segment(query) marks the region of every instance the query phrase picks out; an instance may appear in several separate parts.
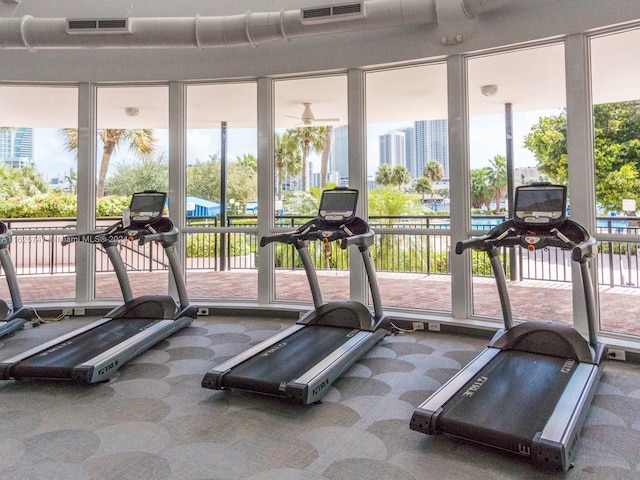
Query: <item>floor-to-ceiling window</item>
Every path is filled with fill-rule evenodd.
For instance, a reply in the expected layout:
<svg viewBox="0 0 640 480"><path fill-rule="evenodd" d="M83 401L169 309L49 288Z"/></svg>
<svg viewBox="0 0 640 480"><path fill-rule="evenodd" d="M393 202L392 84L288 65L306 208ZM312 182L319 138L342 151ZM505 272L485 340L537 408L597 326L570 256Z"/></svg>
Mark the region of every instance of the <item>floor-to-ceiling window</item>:
<svg viewBox="0 0 640 480"><path fill-rule="evenodd" d="M598 260L600 311L600 327L603 331L636 335L640 334L640 264L638 253L640 242L640 226L638 214L640 207L640 82L640 59L636 52L630 53L629 46L640 43L640 29L634 29L596 36L590 40L591 59L594 142L596 221L600 250Z"/></svg>
<svg viewBox="0 0 640 480"><path fill-rule="evenodd" d="M510 200L514 187L543 180L567 185L566 152L566 139L562 134L552 137L546 135L548 128L566 119L564 48L560 43L472 57L468 61L469 133L471 218L469 235L487 230L512 215ZM530 252L519 247L504 249L501 259L508 278L513 307L513 314L516 319L545 319L572 322L572 299L570 254L553 248ZM469 252L473 280L473 314L477 316L501 318L500 303L487 256L480 252ZM558 156L550 159L548 150L553 150Z"/></svg>
<svg viewBox="0 0 640 480"><path fill-rule="evenodd" d="M348 185L347 77L343 75L327 76L278 80L275 84L274 104L275 118L274 146L275 176L274 180L275 202L275 226L280 227L294 227L317 215L322 189ZM349 252L340 250L335 242L328 247L314 241L309 247L317 269L324 301L349 298ZM312 298L302 265L293 247L282 244L275 244L275 297L277 301L298 301L311 302Z"/></svg>
<svg viewBox="0 0 640 480"><path fill-rule="evenodd" d="M385 307L451 312L451 290L449 263L451 241L449 231L449 172L446 65L439 63L367 72L366 77L366 148L369 220L378 235L373 252Z"/></svg>
<svg viewBox="0 0 640 480"><path fill-rule="evenodd" d="M128 206L133 193L145 190L168 191L169 178L168 161L168 86L102 86L97 88L96 97L97 136L96 147L96 226L99 228L114 222ZM168 287L168 266L162 249L155 241L141 246L134 242L122 242L119 249L128 270L134 295L166 292ZM121 293L106 254L100 246L96 246L96 269L95 298L118 298Z"/></svg>
<svg viewBox="0 0 640 480"><path fill-rule="evenodd" d="M257 152L257 90L255 82L188 85L186 91L186 154L187 158L186 177L186 265L188 292L192 298L254 300L258 297L257 274L258 245L257 236L257 183L259 163Z"/></svg>
<svg viewBox="0 0 640 480"><path fill-rule="evenodd" d="M0 216L14 233L9 251L19 278L23 301L28 302L54 300L75 300L75 256L73 246L63 247L60 242L63 229L75 226L76 216L77 158L73 144L68 144L66 132L77 132L78 112L78 89L74 86L35 86L1 85L0 90ZM10 301L6 282L0 281L0 298ZM52 282L53 274L61 281Z"/></svg>

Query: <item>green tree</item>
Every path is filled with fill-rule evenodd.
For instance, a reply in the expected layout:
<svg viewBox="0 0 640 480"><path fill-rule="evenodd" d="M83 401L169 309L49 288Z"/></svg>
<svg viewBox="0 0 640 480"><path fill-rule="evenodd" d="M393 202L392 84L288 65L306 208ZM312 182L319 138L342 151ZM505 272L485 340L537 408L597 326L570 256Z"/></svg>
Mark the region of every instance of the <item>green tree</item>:
<svg viewBox="0 0 640 480"><path fill-rule="evenodd" d="M411 183L411 176L409 172L405 166L401 165L397 165L393 168L392 175L393 184L400 188L404 185Z"/></svg>
<svg viewBox="0 0 640 480"><path fill-rule="evenodd" d="M100 162L96 192L98 198L104 195L105 184L111 158L112 154L121 146L126 147L128 151L143 159L155 153L157 140L152 129L102 129L98 131L98 135L103 145L102 157ZM66 150L70 152L77 151L78 145L78 133L77 129L65 128L59 131L60 136L64 139Z"/></svg>
<svg viewBox="0 0 640 480"><path fill-rule="evenodd" d="M321 152L322 150L325 139L326 127L316 127L306 126L287 130L293 138L297 140L302 151L301 178L302 184L300 189L306 192L307 186L307 167L308 157L311 152Z"/></svg>
<svg viewBox="0 0 640 480"><path fill-rule="evenodd" d="M414 188L417 193L421 195L421 198L424 203L425 194L432 194L433 190L431 180L426 176L422 176L415 180Z"/></svg>
<svg viewBox="0 0 640 480"><path fill-rule="evenodd" d="M331 150L333 130L333 126L330 125L325 127L325 134L323 139L323 143L321 157L321 187L325 187L327 183L327 175L328 171L329 155Z"/></svg>
<svg viewBox="0 0 640 480"><path fill-rule="evenodd" d="M489 160L490 165L487 171L488 179L488 183L493 193L493 197L495 200L495 213L499 213L501 201L507 190L507 164L506 157L498 155Z"/></svg>
<svg viewBox="0 0 640 480"><path fill-rule="evenodd" d="M13 168L5 164L0 164L0 197L5 199L20 196L32 197L32 196L47 192L48 188L48 183L38 171L33 167Z"/></svg>
<svg viewBox="0 0 640 480"><path fill-rule="evenodd" d="M216 154L212 154L207 161L199 161L187 167L186 178L187 176L187 195L194 196L213 201L220 201L220 157Z"/></svg>
<svg viewBox="0 0 640 480"><path fill-rule="evenodd" d="M187 168L187 194L215 202L220 202L221 174L221 161L218 154L212 154L207 162L197 162ZM227 164L227 198L232 198L241 206L242 212L246 214L246 205L257 198L257 173L249 163L242 161L234 161Z"/></svg>
<svg viewBox="0 0 640 480"><path fill-rule="evenodd" d="M477 169L473 169L470 171L471 189L471 206L478 209L484 206L489 210L490 208L490 203L493 196L493 191L489 183L489 168L487 167Z"/></svg>
<svg viewBox="0 0 640 480"><path fill-rule="evenodd" d="M242 210L242 214L246 214L247 203L257 199L257 170L254 170L253 166L244 162L233 162L228 165L227 172L227 194L228 198L233 198Z"/></svg>
<svg viewBox="0 0 640 480"><path fill-rule="evenodd" d="M436 182L442 181L444 177L444 169L442 165L438 162L433 159L425 164L423 171L423 176L427 177L431 182L432 186ZM430 193L431 193L431 204L434 205L434 197L435 191L433 188Z"/></svg>
<svg viewBox="0 0 640 480"><path fill-rule="evenodd" d="M302 161L300 153L299 145L296 138L292 135L291 131L287 130L281 135L275 134L275 150L274 155L276 168L278 177L277 186L277 196L279 200L283 200L283 187L285 174L296 175L302 170Z"/></svg>
<svg viewBox="0 0 640 480"><path fill-rule="evenodd" d="M123 163L117 166L115 173L110 176L106 181L105 186L105 195L112 195L129 196L133 193L149 189L167 192L169 185L169 166L168 161L163 155L155 159L149 158L137 161L133 163Z"/></svg>
<svg viewBox="0 0 640 480"><path fill-rule="evenodd" d="M257 174L258 170L258 158L251 154L244 154L236 157L236 161L238 164L248 168L250 170Z"/></svg>
<svg viewBox="0 0 640 480"><path fill-rule="evenodd" d="M378 169L375 176L375 184L382 186L388 186L393 184L393 171L390 165L386 164L382 164Z"/></svg>
<svg viewBox="0 0 640 480"><path fill-rule="evenodd" d="M621 199L628 198L640 200L640 190L634 180L636 172L640 172L640 101L632 101L595 105L593 110L594 128L594 154L597 203L610 210L621 210ZM566 184L568 180L566 133L567 125L566 110L558 115L540 118L525 138L525 146L536 155L539 170L554 182ZM633 167L622 169L626 165Z"/></svg>

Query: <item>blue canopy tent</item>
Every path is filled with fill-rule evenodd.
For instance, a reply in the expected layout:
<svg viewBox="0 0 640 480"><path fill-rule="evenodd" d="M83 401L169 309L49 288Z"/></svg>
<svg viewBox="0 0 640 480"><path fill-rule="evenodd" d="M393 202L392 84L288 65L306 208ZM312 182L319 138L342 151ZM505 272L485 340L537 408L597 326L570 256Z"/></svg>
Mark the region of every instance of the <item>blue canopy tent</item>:
<svg viewBox="0 0 640 480"><path fill-rule="evenodd" d="M207 200L198 197L188 196L186 198L186 217L213 217L220 214L220 204L218 203Z"/></svg>

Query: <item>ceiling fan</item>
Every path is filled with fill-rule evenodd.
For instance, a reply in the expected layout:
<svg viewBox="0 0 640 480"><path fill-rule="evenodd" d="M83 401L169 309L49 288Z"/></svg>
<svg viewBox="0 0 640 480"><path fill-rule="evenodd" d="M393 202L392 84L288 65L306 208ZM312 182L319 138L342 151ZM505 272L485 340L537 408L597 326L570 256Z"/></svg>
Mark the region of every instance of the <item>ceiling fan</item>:
<svg viewBox="0 0 640 480"><path fill-rule="evenodd" d="M341 118L315 118L315 117L311 109L311 103L303 103L304 109L302 115L299 117L289 116L291 115L286 115L287 117L296 119L301 121L301 124L307 126L313 125L315 123L322 123L339 122Z"/></svg>

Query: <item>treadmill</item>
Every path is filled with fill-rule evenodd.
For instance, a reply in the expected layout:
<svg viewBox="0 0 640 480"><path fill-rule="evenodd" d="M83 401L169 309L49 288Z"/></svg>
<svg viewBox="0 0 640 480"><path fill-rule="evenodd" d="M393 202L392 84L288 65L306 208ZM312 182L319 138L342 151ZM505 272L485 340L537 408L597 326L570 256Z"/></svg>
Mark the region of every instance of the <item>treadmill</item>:
<svg viewBox="0 0 640 480"><path fill-rule="evenodd" d="M32 322L33 327L39 325L39 322L33 320L34 313L32 309L23 305L17 281L16 273L10 257L9 247L12 242L12 233L5 222L0 221L0 263L6 279L11 299L11 307L4 300L0 300L0 337L6 335L22 328L25 323Z"/></svg>
<svg viewBox="0 0 640 480"><path fill-rule="evenodd" d="M101 231L85 234L65 236L62 243L83 242L99 244L104 248L114 268L124 299L124 304L112 310L103 318L13 357L0 362L0 380L29 378L62 379L86 384L108 381L123 364L175 332L189 325L196 316L196 309L189 304L180 264L174 245L178 239L179 232L170 219L161 215L167 198L165 193L154 191L144 191L133 195L130 205L119 222ZM154 241L161 245L166 253L179 298L179 304L169 295L145 295L134 298L123 260L119 251L119 245L123 240L136 241L141 245Z"/></svg>
<svg viewBox="0 0 640 480"><path fill-rule="evenodd" d="M237 389L285 398L292 402L306 405L319 402L335 380L364 354L389 333L389 321L382 311L380 296L370 249L374 242L374 232L364 220L355 216L358 194L357 189L337 188L323 192L317 217L291 232L261 237L261 247L276 241L295 247L304 266L311 290L315 309L302 316L297 323L248 350L215 367L204 375L202 387L214 389ZM323 303L317 275L309 249L310 240L321 240L321 248L334 241L339 241L342 249L352 246L357 247L363 259L374 307L373 314L364 304L353 301L336 301Z"/></svg>
<svg viewBox="0 0 640 480"><path fill-rule="evenodd" d="M486 252L489 256L497 285L504 319L504 328L496 333L487 348L415 410L410 423L411 429L428 434L449 434L517 454L546 469L565 471L572 466L574 449L604 367L607 347L598 341L596 335L597 312L589 262L598 250L596 240L579 224L566 218L566 187L544 183L518 187L515 196L515 215L483 236L459 242L455 245L457 255L468 249ZM572 260L579 265L588 321L588 341L570 325L549 321L535 321L513 324L505 277L500 261L501 248L515 246L525 248L532 252L549 246L571 251Z"/></svg>

